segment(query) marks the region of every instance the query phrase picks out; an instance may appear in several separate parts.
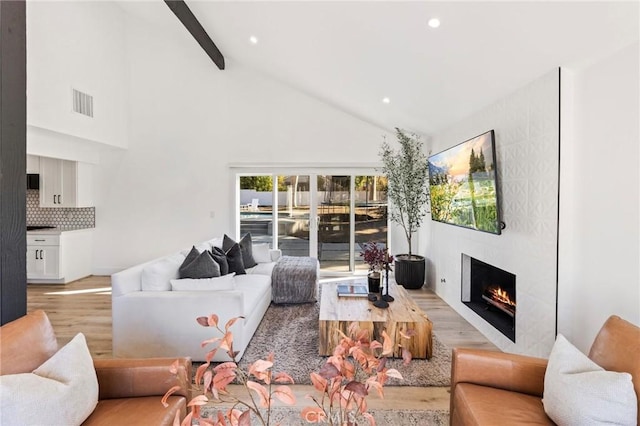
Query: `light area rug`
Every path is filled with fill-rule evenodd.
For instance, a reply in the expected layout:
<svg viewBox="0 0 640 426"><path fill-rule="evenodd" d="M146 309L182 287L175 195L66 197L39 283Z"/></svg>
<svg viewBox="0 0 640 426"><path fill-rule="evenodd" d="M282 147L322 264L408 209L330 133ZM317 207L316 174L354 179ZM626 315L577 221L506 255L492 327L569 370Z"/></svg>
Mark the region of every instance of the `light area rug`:
<svg viewBox="0 0 640 426"><path fill-rule="evenodd" d="M393 410L369 410L376 421L376 425L393 426L444 426L449 424L449 414L448 410ZM271 412L270 425L294 426L327 425L327 421L321 422L310 422L300 417L300 411L292 408L284 407L273 407ZM208 405L201 408L203 415L212 416L217 411L216 407ZM369 422L361 416L353 421L354 425L368 426ZM251 424L259 424L254 418Z"/></svg>
<svg viewBox="0 0 640 426"><path fill-rule="evenodd" d="M309 373L319 371L328 358L318 355L318 333L319 303L307 303L296 305L277 305L271 304L250 342L240 362L240 367L246 371L249 365L259 359L264 359L271 352L275 353L274 372L284 371L293 377L296 384L311 384ZM408 366L404 366L401 359L390 359L386 362L388 367L397 369L403 375L403 380L389 379L385 386L450 386L451 350L439 341L436 335L433 335L433 357L429 360L413 359Z"/></svg>

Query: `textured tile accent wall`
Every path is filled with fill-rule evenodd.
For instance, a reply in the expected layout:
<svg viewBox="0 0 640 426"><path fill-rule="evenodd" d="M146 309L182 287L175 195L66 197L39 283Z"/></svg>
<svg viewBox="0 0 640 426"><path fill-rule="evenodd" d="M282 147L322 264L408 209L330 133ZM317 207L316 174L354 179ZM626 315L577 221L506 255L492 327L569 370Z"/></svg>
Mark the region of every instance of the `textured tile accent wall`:
<svg viewBox="0 0 640 426"><path fill-rule="evenodd" d="M75 208L39 208L39 190L27 190L26 201L26 225L39 225L54 226L64 228L91 228L95 227L95 207Z"/></svg>
<svg viewBox="0 0 640 426"><path fill-rule="evenodd" d="M559 149L559 70L553 70L530 84L441 133L432 140L431 149L435 153L464 141L490 129L495 129L498 177L501 190L502 217L507 227L500 236L455 227L428 220L429 246L427 255L431 262L428 279L429 285L450 305L502 350L536 356L548 356L555 339L556 318L558 189ZM461 252L516 275L517 300L516 343L511 341L460 302Z"/></svg>

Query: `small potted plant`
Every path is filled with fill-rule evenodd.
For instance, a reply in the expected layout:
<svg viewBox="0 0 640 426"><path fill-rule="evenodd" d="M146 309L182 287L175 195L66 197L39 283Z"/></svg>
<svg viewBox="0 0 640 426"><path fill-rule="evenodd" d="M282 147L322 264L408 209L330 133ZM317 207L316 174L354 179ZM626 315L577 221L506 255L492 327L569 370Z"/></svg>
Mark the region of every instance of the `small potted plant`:
<svg viewBox="0 0 640 426"><path fill-rule="evenodd" d="M363 244L363 249L360 253L360 255L369 266L368 281L369 293L379 293L380 289L381 277L382 277L381 272L385 269L385 265L387 265L393 260L392 256L389 256L387 250L382 245L375 242L368 242Z"/></svg>

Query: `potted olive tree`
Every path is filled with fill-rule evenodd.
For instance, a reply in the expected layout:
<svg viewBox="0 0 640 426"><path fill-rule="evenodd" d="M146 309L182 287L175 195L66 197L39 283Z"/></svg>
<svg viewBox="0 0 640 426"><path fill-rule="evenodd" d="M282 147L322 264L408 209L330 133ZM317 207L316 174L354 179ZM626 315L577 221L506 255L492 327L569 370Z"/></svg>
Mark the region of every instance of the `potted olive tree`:
<svg viewBox="0 0 640 426"><path fill-rule="evenodd" d="M382 162L381 172L388 178L389 219L403 227L408 247L408 253L395 255L395 279L397 283L411 289L421 288L425 280L425 257L412 253L412 237L419 228L427 212L428 195L427 191L428 177L428 165L419 136L412 134L408 134L396 127L396 137L400 146L397 150L393 149L386 140L382 144L380 155Z"/></svg>

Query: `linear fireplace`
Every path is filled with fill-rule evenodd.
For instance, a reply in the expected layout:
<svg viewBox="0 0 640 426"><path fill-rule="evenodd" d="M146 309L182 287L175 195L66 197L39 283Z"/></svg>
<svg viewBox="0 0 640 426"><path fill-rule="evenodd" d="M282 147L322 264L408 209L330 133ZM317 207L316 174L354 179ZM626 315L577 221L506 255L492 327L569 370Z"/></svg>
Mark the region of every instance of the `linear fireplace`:
<svg viewBox="0 0 640 426"><path fill-rule="evenodd" d="M462 276L461 301L499 331L515 343L516 305L516 276L506 271L466 255L462 253Z"/></svg>

